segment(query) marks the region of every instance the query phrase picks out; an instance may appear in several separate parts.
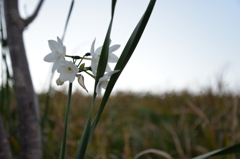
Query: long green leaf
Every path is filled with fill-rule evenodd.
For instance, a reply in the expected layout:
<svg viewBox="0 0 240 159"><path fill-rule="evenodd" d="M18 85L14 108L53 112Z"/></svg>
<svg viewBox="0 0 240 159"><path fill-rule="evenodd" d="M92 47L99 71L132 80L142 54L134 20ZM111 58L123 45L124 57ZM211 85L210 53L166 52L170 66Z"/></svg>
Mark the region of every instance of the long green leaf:
<svg viewBox="0 0 240 159"><path fill-rule="evenodd" d="M134 51L139 41L144 30L149 19L155 4L156 0L151 0L146 10L135 29L134 30L127 43L116 65L114 70L120 70L120 72L112 75L109 82L104 95L101 103L99 108L97 116L96 116L92 125L91 132L91 136L92 136L98 122L106 104L108 99L115 84L122 71L123 70Z"/></svg>
<svg viewBox="0 0 240 159"><path fill-rule="evenodd" d="M219 155L223 155L236 153L240 153L240 143L238 144L237 144L224 148L219 149L208 153L204 154L203 155L192 158L193 159L204 159L208 157Z"/></svg>

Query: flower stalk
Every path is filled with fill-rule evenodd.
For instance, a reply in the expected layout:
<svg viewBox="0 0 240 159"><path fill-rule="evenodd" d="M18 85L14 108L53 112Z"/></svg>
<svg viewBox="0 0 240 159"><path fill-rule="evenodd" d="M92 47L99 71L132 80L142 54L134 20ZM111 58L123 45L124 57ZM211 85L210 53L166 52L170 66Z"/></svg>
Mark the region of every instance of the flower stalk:
<svg viewBox="0 0 240 159"><path fill-rule="evenodd" d="M72 83L69 83L68 97L66 105L65 117L64 124L64 132L61 148L60 155L59 159L63 159L65 158L66 146L66 139L68 127L69 114L70 110L71 99L72 91Z"/></svg>

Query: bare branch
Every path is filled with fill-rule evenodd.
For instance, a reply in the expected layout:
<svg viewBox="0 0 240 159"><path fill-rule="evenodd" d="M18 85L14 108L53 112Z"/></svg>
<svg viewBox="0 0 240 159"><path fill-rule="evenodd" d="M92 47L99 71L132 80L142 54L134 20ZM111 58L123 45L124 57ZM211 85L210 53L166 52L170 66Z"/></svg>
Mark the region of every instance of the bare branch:
<svg viewBox="0 0 240 159"><path fill-rule="evenodd" d="M35 11L31 16L24 20L23 19L25 26L26 27L35 19L38 14L41 7L44 1L45 0L40 0L40 1Z"/></svg>

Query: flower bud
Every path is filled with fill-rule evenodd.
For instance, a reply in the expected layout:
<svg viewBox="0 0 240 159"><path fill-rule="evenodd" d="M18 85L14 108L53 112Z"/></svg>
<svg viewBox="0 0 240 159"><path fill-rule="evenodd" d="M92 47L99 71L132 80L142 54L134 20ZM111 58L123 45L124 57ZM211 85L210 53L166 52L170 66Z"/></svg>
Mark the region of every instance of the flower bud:
<svg viewBox="0 0 240 159"><path fill-rule="evenodd" d="M83 56L91 56L91 53L87 53Z"/></svg>
<svg viewBox="0 0 240 159"><path fill-rule="evenodd" d="M63 85L64 82L61 81L59 77L56 81L56 83L58 86Z"/></svg>

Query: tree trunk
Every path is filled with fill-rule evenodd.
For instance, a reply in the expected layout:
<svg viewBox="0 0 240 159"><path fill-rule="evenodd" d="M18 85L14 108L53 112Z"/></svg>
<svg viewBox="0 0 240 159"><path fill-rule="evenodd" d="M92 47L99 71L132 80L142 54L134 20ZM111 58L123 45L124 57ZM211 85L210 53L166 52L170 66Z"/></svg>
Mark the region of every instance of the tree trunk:
<svg viewBox="0 0 240 159"><path fill-rule="evenodd" d="M0 159L12 159L12 156L9 144L8 137L5 131L2 120L1 115L0 117L0 149L1 147L0 152Z"/></svg>
<svg viewBox="0 0 240 159"><path fill-rule="evenodd" d="M40 159L42 155L41 146L41 140L40 121L39 117L37 97L34 90L29 69L28 63L25 50L23 39L23 30L35 17L30 21L26 24L27 21L22 19L19 14L18 5L18 0L4 0L4 6L5 16L7 35L7 43L9 48L12 66L13 73L14 89L17 101L18 112L19 120L19 128L20 148L21 146L20 153L20 159Z"/></svg>

